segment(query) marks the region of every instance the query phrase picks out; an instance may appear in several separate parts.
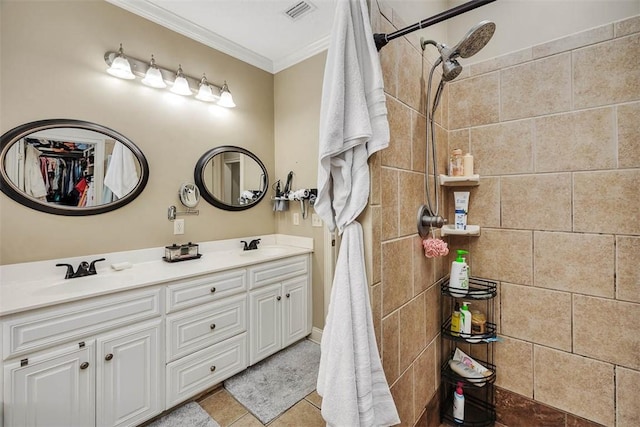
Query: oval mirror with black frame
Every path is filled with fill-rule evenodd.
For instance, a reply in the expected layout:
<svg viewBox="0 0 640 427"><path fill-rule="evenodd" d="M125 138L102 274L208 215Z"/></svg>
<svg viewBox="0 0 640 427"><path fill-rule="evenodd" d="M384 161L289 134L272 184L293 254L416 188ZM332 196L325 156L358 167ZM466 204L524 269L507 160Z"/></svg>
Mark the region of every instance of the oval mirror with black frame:
<svg viewBox="0 0 640 427"><path fill-rule="evenodd" d="M254 206L264 198L268 187L268 176L266 168L258 157L244 148L233 146L220 146L206 152L198 161L194 173L194 180L200 191L202 197L211 204L221 209L232 211L239 211L248 209Z"/></svg>
<svg viewBox="0 0 640 427"><path fill-rule="evenodd" d="M91 122L69 119L48 119L23 124L8 131L0 138L0 190L15 201L27 207L47 213L70 216L79 216L99 214L117 209L133 201L143 190L148 180L149 170L147 160L139 148L125 136L111 129Z"/></svg>

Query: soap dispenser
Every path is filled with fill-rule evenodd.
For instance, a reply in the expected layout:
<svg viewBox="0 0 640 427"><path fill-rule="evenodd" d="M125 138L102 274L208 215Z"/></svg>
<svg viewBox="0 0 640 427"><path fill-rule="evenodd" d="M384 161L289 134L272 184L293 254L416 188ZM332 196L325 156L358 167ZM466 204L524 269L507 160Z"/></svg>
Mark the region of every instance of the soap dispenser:
<svg viewBox="0 0 640 427"><path fill-rule="evenodd" d="M452 296L457 297L463 297L468 293L469 283L469 270L465 258L462 256L469 253L467 251L459 249L457 252L457 258L452 263L449 282L449 291Z"/></svg>

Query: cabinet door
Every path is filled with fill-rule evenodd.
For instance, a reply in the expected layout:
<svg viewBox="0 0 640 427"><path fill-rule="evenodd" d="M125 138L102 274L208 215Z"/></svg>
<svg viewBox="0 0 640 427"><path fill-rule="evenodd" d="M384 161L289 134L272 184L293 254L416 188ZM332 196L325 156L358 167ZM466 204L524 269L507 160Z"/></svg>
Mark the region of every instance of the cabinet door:
<svg viewBox="0 0 640 427"><path fill-rule="evenodd" d="M34 357L29 357L27 362L16 362L5 366L6 395L5 408L6 425L26 427L39 426L45 427L92 426L95 422L95 379L94 346L92 342L82 347L76 345Z"/></svg>
<svg viewBox="0 0 640 427"><path fill-rule="evenodd" d="M309 307L308 302L308 276L304 276L289 280L282 283L283 303L283 318L282 322L283 330L283 348L303 338L309 333L309 329L307 320Z"/></svg>
<svg viewBox="0 0 640 427"><path fill-rule="evenodd" d="M163 394L164 386L163 377L162 336L160 328L161 320L121 329L111 334L101 337L97 341L97 380L96 425L101 426L130 426L137 425L163 411Z"/></svg>
<svg viewBox="0 0 640 427"><path fill-rule="evenodd" d="M282 308L281 293L281 284L277 283L257 290L250 293L250 358L249 364L252 365L258 361L280 350L282 346L281 325L281 312Z"/></svg>

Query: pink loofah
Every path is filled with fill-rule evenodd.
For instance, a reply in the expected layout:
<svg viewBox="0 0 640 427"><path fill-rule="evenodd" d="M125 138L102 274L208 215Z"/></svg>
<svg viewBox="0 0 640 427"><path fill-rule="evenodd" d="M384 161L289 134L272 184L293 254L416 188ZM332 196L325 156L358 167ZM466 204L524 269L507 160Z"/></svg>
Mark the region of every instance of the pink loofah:
<svg viewBox="0 0 640 427"><path fill-rule="evenodd" d="M425 252L425 256L428 258L433 258L448 255L449 251L447 243L440 239L435 239L430 237L423 240L423 245Z"/></svg>

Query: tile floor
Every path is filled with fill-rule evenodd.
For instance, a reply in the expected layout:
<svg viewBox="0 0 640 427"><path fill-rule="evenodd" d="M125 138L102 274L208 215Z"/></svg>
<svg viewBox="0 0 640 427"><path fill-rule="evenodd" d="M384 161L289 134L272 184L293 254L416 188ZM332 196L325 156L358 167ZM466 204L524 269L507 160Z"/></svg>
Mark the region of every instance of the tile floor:
<svg viewBox="0 0 640 427"><path fill-rule="evenodd" d="M206 412L222 427L261 427L264 425L255 417L240 403L230 394L224 388L220 388L201 398L197 401ZM324 427L325 423L321 415L320 409L322 398L314 391L284 413L269 423L268 427Z"/></svg>

